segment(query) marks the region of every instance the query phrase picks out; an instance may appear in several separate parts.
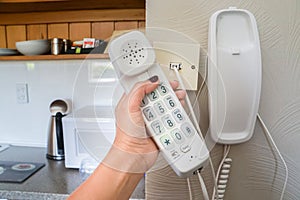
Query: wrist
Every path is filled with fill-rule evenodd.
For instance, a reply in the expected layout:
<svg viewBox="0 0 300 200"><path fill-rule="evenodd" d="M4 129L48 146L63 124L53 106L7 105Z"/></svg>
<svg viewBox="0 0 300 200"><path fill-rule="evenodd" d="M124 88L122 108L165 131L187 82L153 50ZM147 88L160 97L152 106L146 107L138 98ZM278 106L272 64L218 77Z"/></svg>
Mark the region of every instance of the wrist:
<svg viewBox="0 0 300 200"><path fill-rule="evenodd" d="M113 144L110 150L102 162L102 164L107 166L108 167L121 172L128 173L144 173L149 170L154 163L157 157L157 151L153 152L145 153L137 153L124 150Z"/></svg>
<svg viewBox="0 0 300 200"><path fill-rule="evenodd" d="M153 165L156 160L158 154L158 150L154 142L149 137L145 138L139 138L128 135L117 127L116 130L117 131L115 140L110 150L104 159L102 163L107 166L119 171L125 172L136 173L143 173L147 171Z"/></svg>

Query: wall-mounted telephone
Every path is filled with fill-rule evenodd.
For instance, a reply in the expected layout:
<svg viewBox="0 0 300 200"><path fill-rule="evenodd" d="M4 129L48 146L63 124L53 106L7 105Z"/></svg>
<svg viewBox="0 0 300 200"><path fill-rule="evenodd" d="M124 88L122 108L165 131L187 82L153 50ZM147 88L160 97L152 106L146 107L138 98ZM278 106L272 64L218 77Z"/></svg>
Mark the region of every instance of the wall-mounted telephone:
<svg viewBox="0 0 300 200"><path fill-rule="evenodd" d="M164 157L176 173L178 175L182 177L187 177L203 166L209 155L208 149L196 130L179 101L168 81L156 60L155 52L150 43L147 39L144 34L138 31L132 31L117 38L112 41L109 48L109 55L121 83L127 94L137 82L146 80L155 75L159 77L160 83L157 89L145 96L141 108L146 126L149 134L155 141Z"/></svg>
<svg viewBox="0 0 300 200"><path fill-rule="evenodd" d="M255 18L249 11L232 7L231 8L218 11L211 16L209 26L209 38L208 53L209 57L208 68L208 80L210 124L210 131L213 141L223 144L236 144L248 141L253 135L256 118L258 112L260 96L262 75L261 74L262 68L259 36Z"/></svg>

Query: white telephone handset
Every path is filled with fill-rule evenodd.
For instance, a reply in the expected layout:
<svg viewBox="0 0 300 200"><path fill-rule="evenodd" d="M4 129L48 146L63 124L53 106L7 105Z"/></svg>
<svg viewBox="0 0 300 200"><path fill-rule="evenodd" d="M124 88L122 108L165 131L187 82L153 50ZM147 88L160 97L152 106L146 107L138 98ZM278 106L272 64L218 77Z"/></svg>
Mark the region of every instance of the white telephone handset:
<svg viewBox="0 0 300 200"><path fill-rule="evenodd" d="M208 149L196 130L179 101L169 82L156 61L154 50L144 34L138 31L132 31L117 38L112 41L109 48L109 55L113 65L117 73L121 83L127 94L137 82L146 80L155 75L159 76L160 84L157 89L147 95L141 103L141 108L148 133L154 140L165 158L178 176L185 177L189 176L194 172L203 166L209 155Z"/></svg>

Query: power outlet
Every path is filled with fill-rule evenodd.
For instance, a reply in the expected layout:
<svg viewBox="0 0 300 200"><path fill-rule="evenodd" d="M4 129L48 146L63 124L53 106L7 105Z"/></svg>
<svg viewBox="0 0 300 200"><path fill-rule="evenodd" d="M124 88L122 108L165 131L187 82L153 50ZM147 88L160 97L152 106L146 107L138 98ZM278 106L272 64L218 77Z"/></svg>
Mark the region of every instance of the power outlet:
<svg viewBox="0 0 300 200"><path fill-rule="evenodd" d="M17 83L16 86L16 94L17 102L20 104L25 104L29 103L28 90L28 85L25 83Z"/></svg>

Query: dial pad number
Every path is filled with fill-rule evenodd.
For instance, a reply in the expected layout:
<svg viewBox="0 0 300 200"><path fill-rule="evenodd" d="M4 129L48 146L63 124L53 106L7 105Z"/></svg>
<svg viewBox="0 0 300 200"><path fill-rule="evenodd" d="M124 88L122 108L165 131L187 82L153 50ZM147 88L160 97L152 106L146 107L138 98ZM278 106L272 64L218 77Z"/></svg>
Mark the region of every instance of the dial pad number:
<svg viewBox="0 0 300 200"><path fill-rule="evenodd" d="M157 90L155 90L151 92L148 94L149 99L152 101L158 100L159 98L159 96Z"/></svg>
<svg viewBox="0 0 300 200"><path fill-rule="evenodd" d="M170 115L167 115L162 118L162 119L165 126L166 127L169 129L176 127L175 126L175 122L171 117Z"/></svg>
<svg viewBox="0 0 300 200"><path fill-rule="evenodd" d="M151 125L152 128L155 134L159 135L163 133L164 131L164 127L162 123L158 120L156 121L154 121Z"/></svg>
<svg viewBox="0 0 300 200"><path fill-rule="evenodd" d="M164 95L168 93L168 89L164 84L160 84L157 89L159 91L160 95L164 96Z"/></svg>
<svg viewBox="0 0 300 200"><path fill-rule="evenodd" d="M145 107L149 102L147 97L145 97L142 101L140 106L143 107Z"/></svg>
<svg viewBox="0 0 300 200"><path fill-rule="evenodd" d="M143 111L144 115L148 121L151 121L155 119L156 117L156 115L154 111L151 107L146 107Z"/></svg>
<svg viewBox="0 0 300 200"><path fill-rule="evenodd" d="M151 133L155 135L152 136L159 136L158 141L165 149L177 152L177 154L173 156L174 158L179 156L178 151L177 151L175 147L175 143L181 145L178 150L184 153L188 151L187 142L192 135L196 133L192 125L188 120L188 118L182 110L183 109L178 108L178 103L180 104L175 95L170 95L171 88L164 84L160 84L157 89L146 95L141 104L141 108L145 119L150 125Z"/></svg>
<svg viewBox="0 0 300 200"><path fill-rule="evenodd" d="M171 134L172 137L174 141L178 144L180 144L184 142L185 140L183 134L179 129L176 129L172 131Z"/></svg>
<svg viewBox="0 0 300 200"><path fill-rule="evenodd" d="M164 99L165 103L169 109L172 109L176 107L176 104L172 96L168 96Z"/></svg>
<svg viewBox="0 0 300 200"><path fill-rule="evenodd" d="M181 109L177 109L173 111L172 114L174 118L177 122L180 122L184 120L184 117L181 111L179 110Z"/></svg>
<svg viewBox="0 0 300 200"><path fill-rule="evenodd" d="M160 101L156 103L155 102L154 107L155 109L158 114L161 115L166 113L166 109L162 102Z"/></svg>

